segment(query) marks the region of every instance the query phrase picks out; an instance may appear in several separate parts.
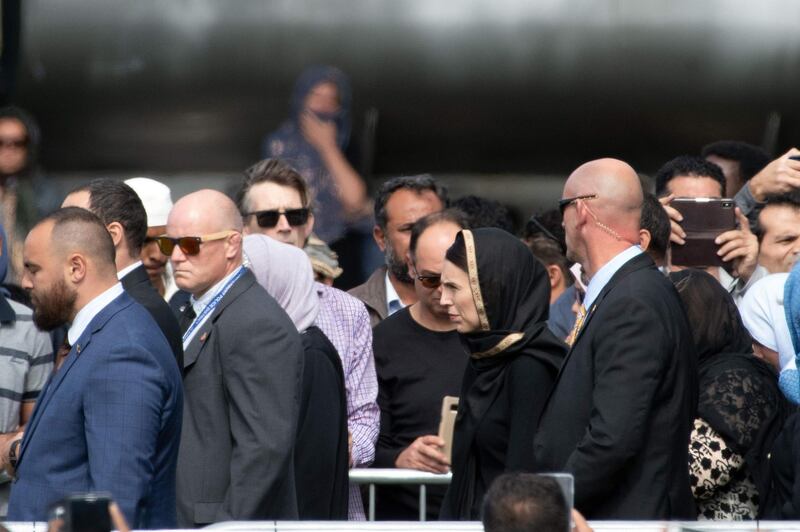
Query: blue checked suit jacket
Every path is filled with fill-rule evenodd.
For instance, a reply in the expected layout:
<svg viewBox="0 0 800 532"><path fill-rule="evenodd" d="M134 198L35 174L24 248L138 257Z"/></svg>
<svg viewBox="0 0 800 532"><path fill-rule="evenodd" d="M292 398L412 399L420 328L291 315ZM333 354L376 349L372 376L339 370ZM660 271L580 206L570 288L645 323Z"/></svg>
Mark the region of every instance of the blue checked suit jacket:
<svg viewBox="0 0 800 532"><path fill-rule="evenodd" d="M40 396L20 447L20 455L10 497L8 519L12 521L45 521L50 505L71 493L93 491L109 492L121 508L132 528L174 528L176 524L176 469L183 401L181 377L169 344L148 312L124 292L98 313L72 348L61 367L52 377Z"/></svg>

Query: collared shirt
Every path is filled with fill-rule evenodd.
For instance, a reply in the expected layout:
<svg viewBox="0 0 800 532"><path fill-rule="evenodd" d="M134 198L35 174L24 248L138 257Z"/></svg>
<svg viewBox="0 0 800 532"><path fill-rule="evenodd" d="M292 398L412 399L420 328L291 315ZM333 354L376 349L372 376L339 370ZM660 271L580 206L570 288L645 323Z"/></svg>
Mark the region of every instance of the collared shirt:
<svg viewBox="0 0 800 532"><path fill-rule="evenodd" d="M83 333L94 317L98 314L110 303L124 292L123 286L119 282L100 294L86 304L76 315L68 331L68 341L70 345L74 345Z"/></svg>
<svg viewBox="0 0 800 532"><path fill-rule="evenodd" d="M608 283L617 271L626 263L633 258L644 252L637 244L628 248L620 253L600 268L591 279L587 287L583 303L588 312L591 313L592 305L603 289Z"/></svg>
<svg viewBox="0 0 800 532"><path fill-rule="evenodd" d="M136 261L136 262L128 266L117 272L117 278L120 280L131 272L135 269L143 264L142 261Z"/></svg>
<svg viewBox="0 0 800 532"><path fill-rule="evenodd" d="M341 359L345 378L348 424L348 428L352 436L352 458L354 467L365 467L373 462L375 454L375 445L379 434L380 412L377 403L378 386L372 347L372 331L368 312L361 301L345 292L319 283L314 283L320 299L320 309L315 323L335 347ZM364 520L364 512L358 486L351 484L348 515L350 520Z"/></svg>
<svg viewBox="0 0 800 532"><path fill-rule="evenodd" d="M388 271L387 271L385 280L386 286L387 310L387 317L400 310L406 306L401 299L390 280Z"/></svg>
<svg viewBox="0 0 800 532"><path fill-rule="evenodd" d="M213 300L216 296L239 271L242 265L240 265L205 292L198 300L193 294L190 298L190 302L197 317L195 321L197 321L205 309ZM206 316L202 317L202 321L195 325L194 321L190 326L194 326L191 335L184 340L183 345L185 351L198 330L202 328L203 323L208 320L213 312L209 312Z"/></svg>

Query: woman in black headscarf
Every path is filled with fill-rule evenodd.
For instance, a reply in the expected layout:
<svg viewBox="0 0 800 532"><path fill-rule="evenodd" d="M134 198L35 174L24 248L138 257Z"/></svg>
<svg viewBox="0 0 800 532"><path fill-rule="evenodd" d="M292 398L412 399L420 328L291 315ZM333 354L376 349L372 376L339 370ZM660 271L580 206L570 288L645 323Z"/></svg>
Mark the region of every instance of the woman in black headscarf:
<svg viewBox="0 0 800 532"><path fill-rule="evenodd" d="M689 319L697 352L700 391L697 417L690 441L690 476L693 494L698 508L698 519L729 520L755 519L763 514L763 501L767 498L769 489L769 468L768 453L786 417L786 401L777 386L777 376L769 365L753 355L752 340L745 328L733 299L717 280L704 272L696 270L684 270L669 275L680 295Z"/></svg>
<svg viewBox="0 0 800 532"><path fill-rule="evenodd" d="M453 477L439 516L446 520L478 519L483 495L496 477L505 472L534 470L533 441L537 422L566 351L566 345L547 329L550 288L547 272L522 242L505 231L488 229L462 230L447 253L442 275L443 294L440 303L446 307L470 356L462 387L455 429L452 462Z"/></svg>

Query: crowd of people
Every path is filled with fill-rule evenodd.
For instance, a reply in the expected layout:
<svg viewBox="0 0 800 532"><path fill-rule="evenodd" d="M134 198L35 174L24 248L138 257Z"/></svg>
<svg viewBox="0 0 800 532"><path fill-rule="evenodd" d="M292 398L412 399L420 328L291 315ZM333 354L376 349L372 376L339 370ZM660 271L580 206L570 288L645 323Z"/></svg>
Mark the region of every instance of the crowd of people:
<svg viewBox="0 0 800 532"><path fill-rule="evenodd" d="M365 183L345 154L349 139L347 78L332 67L308 71L299 80L292 100L292 117L266 140L266 158L246 169L234 198L214 190L197 190L174 201L166 184L147 178L94 180L45 205L53 188L39 182L32 161L37 133L21 112L0 112L0 198L4 231L0 275L0 498L8 521L46 521L49 507L73 492L109 491L133 528L199 527L224 520L364 520L365 511L359 487L349 484L348 469L370 467L453 473L450 485L428 488L428 519L484 520L488 531L515 520L533 522L536 508L563 508L564 501L553 482L527 473L568 473L574 478L574 521L585 526L583 519L800 519L800 149L770 160L766 153L744 142L723 141L669 161L649 181L621 159L599 159L579 165L564 182L562 198L548 211L533 215L519 234L503 204L474 196L451 200L445 187L431 175L401 176L384 181L369 201ZM676 198L734 198L736 227L714 236L718 261L701 267L673 263L672 253L689 239ZM377 518L394 520L418 519L418 493L407 486L379 486L376 497ZM365 261L369 233L384 262L360 285L346 292L332 285L352 260L338 260L351 252ZM439 430L444 398L458 398L452 441ZM566 526L567 513L554 511L555 530ZM30 198L24 192L35 184L49 191Z"/></svg>

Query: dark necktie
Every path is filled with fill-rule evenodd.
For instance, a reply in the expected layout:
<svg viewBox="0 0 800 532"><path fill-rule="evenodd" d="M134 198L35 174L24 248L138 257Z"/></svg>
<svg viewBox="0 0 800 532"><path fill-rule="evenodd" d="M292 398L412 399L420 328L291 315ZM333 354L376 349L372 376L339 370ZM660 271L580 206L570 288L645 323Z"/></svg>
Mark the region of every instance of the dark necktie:
<svg viewBox="0 0 800 532"><path fill-rule="evenodd" d="M182 335L186 332L196 317L196 314L191 303L187 303L180 317L179 324Z"/></svg>
<svg viewBox="0 0 800 532"><path fill-rule="evenodd" d="M65 337L63 343L56 353L54 368L54 372L58 370L68 355L71 349L71 345L69 344L68 337Z"/></svg>

